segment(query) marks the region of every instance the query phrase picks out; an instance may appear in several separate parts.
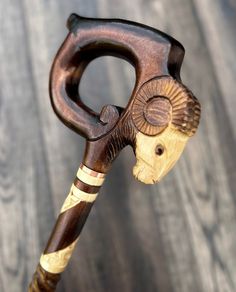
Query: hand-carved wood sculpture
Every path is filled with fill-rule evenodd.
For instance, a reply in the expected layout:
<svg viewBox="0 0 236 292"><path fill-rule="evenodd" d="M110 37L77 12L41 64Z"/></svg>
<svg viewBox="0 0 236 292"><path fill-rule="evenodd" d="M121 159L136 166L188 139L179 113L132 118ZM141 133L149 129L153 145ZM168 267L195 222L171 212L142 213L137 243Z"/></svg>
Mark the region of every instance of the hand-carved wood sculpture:
<svg viewBox="0 0 236 292"><path fill-rule="evenodd" d="M48 243L41 257L40 261L28 291L55 291L57 283L70 258L84 224L100 188L113 161L125 146L131 145L135 151L137 162L133 170L134 176L144 183L151 184L159 181L174 165L180 156L189 138L196 132L200 117L200 104L190 91L182 83L180 77L180 70L184 54L184 48L180 43L171 37L153 28L136 23L122 20L89 19L73 14L68 19L69 34L58 52L52 67L50 79L50 93L52 105L56 113L63 123L84 137L87 141L85 155L69 194L64 203ZM81 76L89 62L98 57L106 55L111 55L127 59L136 69L136 84L126 108L109 105L104 106L100 114L95 112L84 104L78 91Z"/></svg>

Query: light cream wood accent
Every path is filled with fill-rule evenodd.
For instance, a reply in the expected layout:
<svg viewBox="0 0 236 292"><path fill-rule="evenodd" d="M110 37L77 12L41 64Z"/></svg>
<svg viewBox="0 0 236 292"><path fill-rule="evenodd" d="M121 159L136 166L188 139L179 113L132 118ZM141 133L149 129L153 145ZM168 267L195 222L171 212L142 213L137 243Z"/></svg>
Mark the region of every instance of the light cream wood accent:
<svg viewBox="0 0 236 292"><path fill-rule="evenodd" d="M84 182L85 183L89 185L96 186L101 186L103 183L105 179L105 175L102 173L98 173L97 171L97 176L94 176L94 175L96 172L92 170L91 170L83 165L84 166L80 167L77 173L77 178Z"/></svg>
<svg viewBox="0 0 236 292"><path fill-rule="evenodd" d="M100 229L90 225L83 234L84 245L78 258L70 263L70 270L63 275L63 291L89 291L104 292L104 285L125 292L133 291L135 286L140 291L202 292L236 292L236 215L235 208L236 186L236 158L234 154L236 146L236 100L234 95L236 80L235 52L236 48L235 22L236 8L235 1L197 0L122 1L108 0L75 1L55 0L50 1L14 0L1 0L2 21L0 37L1 71L1 77L0 178L1 261L0 292L26 291L41 248L41 239L46 243L49 225L67 194L69 178L74 175L75 157L84 157L84 140L64 129L54 115L48 101L48 73L51 61L66 33L64 23L69 13L76 10L83 15L118 17L142 22L168 32L183 42L187 54L182 72L184 82L191 87L202 102L203 112L200 128L192 143L186 146L189 157L179 160L172 178L161 181L160 185L140 189L128 179L131 151L124 151L117 161L103 191L104 197L109 195L109 206L97 205ZM134 69L126 62L114 58L98 58L88 66L82 85L82 98L96 83L101 106L109 100L99 86L109 85L107 93L112 97L112 104L125 105L135 83ZM112 254L104 251L105 246L89 239L102 235L105 242L110 241L111 233L115 240L115 251L119 256L113 258L112 268L107 264L103 266L105 277L92 264L81 268L78 277L74 276L81 263L93 263L94 255L108 263ZM114 186L124 181L122 176L111 177L120 171L128 177L122 188L128 200L117 199L121 191ZM131 218L133 236L127 236L127 228L111 229L110 226L125 225L127 218ZM123 216L111 216L111 211L119 200ZM127 259L127 242L137 247L132 250L131 259ZM139 269L141 277L137 277L136 259L144 263ZM39 210L39 206L47 206L46 210ZM145 193L150 194L152 201L147 197ZM91 100L95 91L91 89Z"/></svg>
<svg viewBox="0 0 236 292"><path fill-rule="evenodd" d="M97 172L89 168L83 164L81 164L80 167L83 171L92 176L96 177L105 178L106 174L104 173Z"/></svg>
<svg viewBox="0 0 236 292"><path fill-rule="evenodd" d="M61 213L64 212L69 209L80 203L81 201L90 202L94 202L98 194L99 193L93 194L87 193L83 191L82 191L73 184L67 197L61 209Z"/></svg>
<svg viewBox="0 0 236 292"><path fill-rule="evenodd" d="M51 273L55 273L55 274L63 272L67 265L72 254L76 244L78 240L78 237L74 242L67 247L63 249L52 253L46 254L42 254L40 260L40 264L44 270L45 270Z"/></svg>
<svg viewBox="0 0 236 292"><path fill-rule="evenodd" d="M179 158L189 138L189 137L173 127L174 126L170 126L161 133L155 136L148 136L138 132L136 136L136 156L137 162L133 169L133 173L135 177L142 182L148 184L153 184L160 181L173 167ZM164 150L163 154L160 156L157 155L155 151L157 145L163 145Z"/></svg>

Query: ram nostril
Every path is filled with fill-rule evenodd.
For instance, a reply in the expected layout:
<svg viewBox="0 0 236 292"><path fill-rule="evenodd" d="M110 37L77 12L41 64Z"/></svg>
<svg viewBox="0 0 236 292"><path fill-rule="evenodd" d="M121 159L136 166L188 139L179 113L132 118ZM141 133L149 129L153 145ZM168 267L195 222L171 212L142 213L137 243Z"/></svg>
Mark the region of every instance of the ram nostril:
<svg viewBox="0 0 236 292"><path fill-rule="evenodd" d="M164 152L164 147L160 144L158 144L155 149L155 151L156 155L161 156Z"/></svg>

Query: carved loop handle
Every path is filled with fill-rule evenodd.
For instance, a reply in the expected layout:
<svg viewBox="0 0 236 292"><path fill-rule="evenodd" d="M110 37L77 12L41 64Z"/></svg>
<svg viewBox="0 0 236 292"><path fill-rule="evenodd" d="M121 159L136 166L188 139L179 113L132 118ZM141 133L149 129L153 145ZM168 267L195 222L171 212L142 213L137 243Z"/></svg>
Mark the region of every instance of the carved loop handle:
<svg viewBox="0 0 236 292"><path fill-rule="evenodd" d="M155 29L136 23L122 20L94 19L83 18L72 13L68 21L69 34L58 52L52 67L50 79L50 94L53 107L60 119L68 126L87 139L86 149L83 163L80 167L76 179L64 204L47 245L40 259L40 263L28 291L55 291L56 285L60 278L60 274L65 269L93 203L109 169L113 161L122 149L127 145L133 146L137 160L133 173L136 178L145 183L154 183L160 180L174 165L180 156L189 138L195 133L199 123L200 115L200 104L194 96L181 82L179 74L184 54L184 50L181 44L169 36ZM115 106L109 105L104 106L100 114L96 113L82 102L78 91L78 87L83 73L86 67L93 59L105 55L111 55L126 59L136 68L136 83L128 104L124 110Z"/></svg>
<svg viewBox="0 0 236 292"><path fill-rule="evenodd" d="M98 57L106 55L110 55L122 58L127 60L135 67L136 73L136 83L133 94L137 91L138 87L151 78L157 76L173 74L177 79L182 61L184 52L182 45L172 38L157 30L143 25L128 21L121 20L95 19L83 18L77 15L73 14L69 18L67 24L70 31L66 39L57 54L51 71L50 82L50 94L53 107L60 119L68 126L81 135L90 140L95 140L108 133L117 123L122 109L109 105L104 106L100 114L95 112L84 104L81 99L78 91L78 87L83 73L89 62Z"/></svg>

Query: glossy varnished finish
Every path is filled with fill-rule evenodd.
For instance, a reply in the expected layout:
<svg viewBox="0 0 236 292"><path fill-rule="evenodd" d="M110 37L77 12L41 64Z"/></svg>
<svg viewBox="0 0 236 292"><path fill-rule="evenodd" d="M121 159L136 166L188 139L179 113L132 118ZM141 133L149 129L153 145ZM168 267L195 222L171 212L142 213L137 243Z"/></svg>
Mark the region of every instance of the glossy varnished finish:
<svg viewBox="0 0 236 292"><path fill-rule="evenodd" d="M131 145L135 150L135 136L140 130L147 135L156 135L167 127L169 123L174 124L179 130L183 131L189 136L194 134L198 126L200 115L200 104L188 89L181 84L180 75L180 70L184 54L184 48L179 42L166 34L155 29L141 24L123 20L110 19L91 19L72 14L69 18L67 24L70 31L59 51L52 67L50 78L50 94L53 107L59 118L68 126L88 140L83 163L89 167L99 172L107 172L115 158L126 145ZM82 102L78 89L83 72L86 67L93 59L104 55L112 55L126 59L135 67L136 77L136 83L128 104L125 109L109 105L105 105L99 115ZM170 101L173 105L167 108L165 103L158 103L159 111L153 111L151 107L145 106L159 94ZM173 116L173 121L167 120L163 127L152 123L156 116L164 116L162 115ZM146 110L149 109L149 116Z"/></svg>
<svg viewBox="0 0 236 292"><path fill-rule="evenodd" d="M101 137L111 130L118 121L120 110L113 106L105 106L102 110L100 114L97 114L83 104L78 93L78 87L84 70L90 61L100 56L107 55L115 55L126 59L136 68L136 85L133 94L134 97L140 85L146 81L156 76L172 74L174 78L179 78L179 72L184 54L184 50L181 44L169 36L155 29L139 24L122 20L102 20L85 18L72 14L68 20L68 27L70 31L65 41L59 51L52 68L50 80L50 93L53 107L55 111L65 124L89 140L95 140Z"/></svg>
<svg viewBox="0 0 236 292"><path fill-rule="evenodd" d="M28 289L29 292L55 291L57 284L60 279L60 274L64 271L73 252L84 224L90 211L94 201L96 198L99 187L86 184L84 177L78 173L70 192L65 202L62 207L61 212L59 216L49 239L46 247L40 259L40 263L38 265ZM94 178L93 174L91 178L92 179Z"/></svg>
<svg viewBox="0 0 236 292"><path fill-rule="evenodd" d="M31 283L28 291L31 292L48 292L55 291L57 284L60 279L60 274L50 273L45 271L39 264L34 275L32 283Z"/></svg>
<svg viewBox="0 0 236 292"><path fill-rule="evenodd" d="M236 9L234 1L196 0L125 1L107 0L70 0L34 1L2 0L0 4L2 13L2 24L0 28L1 88L0 169L1 251L0 290L4 292L17 292L26 291L41 252L44 248L55 220L75 175L84 150L84 141L61 124L53 113L48 98L48 75L53 58L67 32L64 24L72 10L91 17L124 18L148 24L172 35L184 44L186 53L182 74L183 80L202 102L202 113L201 124L197 133L188 145L176 167L160 184L146 186L133 179L131 165L135 162L132 150L128 148L123 151L113 166L87 221L74 254L57 288L58 292L85 291L105 292L103 291L124 292L137 291L212 292L224 290L232 292L236 291L235 224L236 164L235 155L235 101L234 94L236 73L234 64L235 44ZM108 103L125 105L133 85L133 73L130 65L114 58L101 58L93 62L87 69L81 85L82 99L100 112L100 106Z"/></svg>
<svg viewBox="0 0 236 292"><path fill-rule="evenodd" d="M66 247L76 240L80 233L91 209L93 203L89 203L81 201L80 203L71 208L66 212L61 213L58 218L57 222L57 226L55 226L55 229L52 234L54 235L49 241L45 249L44 254L54 252L62 249Z"/></svg>
<svg viewBox="0 0 236 292"><path fill-rule="evenodd" d="M103 183L106 174L110 168L113 161L124 147L128 145L132 145L137 157L137 163L134 169L134 176L139 180L147 184L152 184L158 181L170 171L182 153L188 139L196 132L200 117L200 104L190 91L181 83L180 74L180 69L184 53L182 45L171 37L155 29L136 23L122 20L94 19L84 18L72 13L67 22L70 32L57 54L52 67L50 77L50 95L53 108L60 119L70 128L87 139L84 159L78 171L76 180L62 208L45 250L40 259L39 267L50 275L54 273L58 275L63 272L67 265L78 240L81 231L96 197L93 196L94 187L100 187ZM112 55L126 59L135 67L136 81L134 89L126 108L109 105L103 107L100 114L96 113L82 102L79 91L79 84L84 70L90 61L102 55ZM33 283L37 282L40 277L37 272L39 268L34 275ZM38 285L31 284L30 287Z"/></svg>
<svg viewBox="0 0 236 292"><path fill-rule="evenodd" d="M60 279L60 275L66 268L78 241L80 233L93 205L100 187L105 179L105 173L99 173L86 167L85 165L81 164L77 173L76 178L66 199L61 209L61 213L58 217L53 230L41 258L28 289L30 292L43 291L55 291L57 283Z"/></svg>

